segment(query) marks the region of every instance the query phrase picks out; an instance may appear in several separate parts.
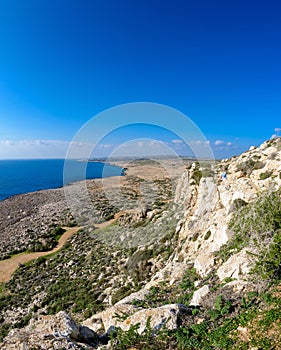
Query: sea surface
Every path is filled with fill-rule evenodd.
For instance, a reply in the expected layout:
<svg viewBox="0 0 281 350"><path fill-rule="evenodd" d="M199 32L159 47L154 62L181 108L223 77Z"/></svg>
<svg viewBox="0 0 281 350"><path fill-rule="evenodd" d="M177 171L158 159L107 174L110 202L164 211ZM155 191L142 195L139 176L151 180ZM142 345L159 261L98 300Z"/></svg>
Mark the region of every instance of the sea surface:
<svg viewBox="0 0 281 350"><path fill-rule="evenodd" d="M65 184L86 179L92 179L105 177L122 175L123 168L100 162L88 162L72 160L68 160L65 167L65 163L64 159L49 159L47 160L0 160L0 201L5 199L14 195L46 189L52 189L61 187Z"/></svg>

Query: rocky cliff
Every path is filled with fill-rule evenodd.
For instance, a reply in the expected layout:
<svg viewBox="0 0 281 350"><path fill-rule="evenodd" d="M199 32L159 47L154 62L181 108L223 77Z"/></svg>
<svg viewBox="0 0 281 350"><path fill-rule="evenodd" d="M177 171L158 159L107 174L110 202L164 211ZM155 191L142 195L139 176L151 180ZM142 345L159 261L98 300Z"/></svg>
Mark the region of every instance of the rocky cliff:
<svg viewBox="0 0 281 350"><path fill-rule="evenodd" d="M175 178L177 185L173 198L136 213L128 213L121 215L115 224L95 233L95 247L112 241L108 260L105 253L101 256L90 242L89 234L85 232L68 243L81 251L81 257L74 256L70 249L64 252L64 256L69 255L62 265L47 260L22 269L30 275L41 270L42 279L59 278L59 274L52 277L44 269L66 269L65 278L74 274L81 276L75 283L89 281L87 287L75 285L87 299L91 295L95 307L84 304L87 311L71 306L71 297L66 297L66 310L53 315L59 307L49 308L59 294L57 290L50 299L45 298L54 286L50 284L49 290L37 287L23 312L30 315L29 324L19 329L16 319L20 307L6 308L6 315L2 317L5 323L16 324L0 345L2 349L68 349L72 348L153 349L281 349L280 300L281 256L281 201L280 196L281 174L281 138L263 143L259 148L254 147L240 156L213 163L190 164L179 179ZM14 289L21 290L14 281L3 289L2 301L9 302L7 295ZM89 262L94 255L102 264L97 274ZM79 272L74 269L75 264L80 264ZM65 293L74 293L70 287ZM123 244L117 244L121 236ZM80 262L85 251L85 259ZM127 246L128 241L135 243Z"/></svg>

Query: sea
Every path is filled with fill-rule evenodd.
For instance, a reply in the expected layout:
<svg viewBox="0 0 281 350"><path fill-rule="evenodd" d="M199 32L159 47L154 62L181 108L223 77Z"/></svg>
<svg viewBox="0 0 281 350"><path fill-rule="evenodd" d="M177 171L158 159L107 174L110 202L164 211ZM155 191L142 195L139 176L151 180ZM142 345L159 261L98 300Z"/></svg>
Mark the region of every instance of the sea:
<svg viewBox="0 0 281 350"><path fill-rule="evenodd" d="M65 164L65 159L45 159L43 160L36 159L32 160L0 160L0 201L2 201L9 197L20 194L42 190L59 188L66 184L87 179L91 179L123 175L123 168L106 163L95 161L88 162L75 160L67 160Z"/></svg>

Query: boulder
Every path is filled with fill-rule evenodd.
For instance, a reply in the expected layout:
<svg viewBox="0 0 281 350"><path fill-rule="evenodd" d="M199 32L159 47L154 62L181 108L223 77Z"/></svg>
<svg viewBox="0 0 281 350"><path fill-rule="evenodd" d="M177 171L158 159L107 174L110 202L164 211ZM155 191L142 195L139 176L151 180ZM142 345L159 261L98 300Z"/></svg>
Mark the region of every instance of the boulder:
<svg viewBox="0 0 281 350"><path fill-rule="evenodd" d="M201 303L203 298L207 296L210 291L210 290L208 285L206 285L204 286L198 290L194 292L192 299L190 303L191 306L199 306Z"/></svg>
<svg viewBox="0 0 281 350"><path fill-rule="evenodd" d="M156 331L160 329L165 326L165 328L172 330L177 328L179 314L186 313L188 309L184 305L178 304L171 304L169 305L165 305L157 308L153 308L141 310L126 319L120 326L124 331L128 331L132 325L140 324L138 330L139 334L143 333L147 326L148 320L151 328Z"/></svg>
<svg viewBox="0 0 281 350"><path fill-rule="evenodd" d="M39 348L43 350L52 349L86 349L83 344L77 344L77 341L90 341L97 340L98 336L91 330L85 327L81 327L65 312L62 311L53 316L40 316L38 320L32 319L29 324L29 325L22 329L13 329L4 340L1 345L1 349L20 350L35 348Z"/></svg>
<svg viewBox="0 0 281 350"><path fill-rule="evenodd" d="M208 275L215 263L215 261L214 256L212 252L206 251L206 253L202 252L197 257L194 262L194 267L199 275L203 277Z"/></svg>
<svg viewBox="0 0 281 350"><path fill-rule="evenodd" d="M177 327L179 315L189 310L184 305L178 304L165 305L157 308L141 309L132 305L124 304L117 304L112 307L98 314L83 322L83 325L94 330L98 320L102 321L106 333L109 333L118 327L125 331L129 330L131 326L139 324L138 330L139 334L143 333L146 328L149 319L150 327L156 331L160 329L164 326L169 329L174 329Z"/></svg>
<svg viewBox="0 0 281 350"><path fill-rule="evenodd" d="M133 305L127 304L116 304L109 308L104 311L94 315L90 318L84 321L83 325L95 331L99 330L101 327L106 333L113 327L119 327L122 325L124 318L128 317L129 315L133 314L141 309Z"/></svg>
<svg viewBox="0 0 281 350"><path fill-rule="evenodd" d="M245 248L240 252L231 256L223 265L218 268L217 272L218 278L219 276L220 281L223 281L227 278L233 278L238 280L243 278L250 272L252 259L248 253L246 248Z"/></svg>

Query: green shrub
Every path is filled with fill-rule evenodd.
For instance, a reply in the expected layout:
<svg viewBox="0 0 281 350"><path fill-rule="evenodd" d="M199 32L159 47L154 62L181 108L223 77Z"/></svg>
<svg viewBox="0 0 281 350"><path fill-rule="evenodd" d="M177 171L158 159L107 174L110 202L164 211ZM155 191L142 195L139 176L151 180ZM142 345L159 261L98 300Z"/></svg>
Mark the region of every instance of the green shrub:
<svg viewBox="0 0 281 350"><path fill-rule="evenodd" d="M204 237L204 240L208 240L209 239L211 235L211 232L212 231L208 230Z"/></svg>
<svg viewBox="0 0 281 350"><path fill-rule="evenodd" d="M194 289L194 282L199 279L199 277L197 273L195 268L191 268L186 271L182 279L182 281L180 285L180 287L184 290L190 289Z"/></svg>
<svg viewBox="0 0 281 350"><path fill-rule="evenodd" d="M129 275L137 279L137 281L141 281L149 275L151 268L151 264L149 261L153 256L153 250L151 249L146 249L144 250L140 250L133 254L129 259L126 266L126 269Z"/></svg>
<svg viewBox="0 0 281 350"><path fill-rule="evenodd" d="M232 303L230 301L226 300L225 300L223 296L218 296L216 299L215 304L213 309L209 310L209 314L212 321L216 320L217 319L230 313L233 309Z"/></svg>
<svg viewBox="0 0 281 350"><path fill-rule="evenodd" d="M199 237L199 233L197 232L192 236L192 240L193 242L197 241L198 237Z"/></svg>
<svg viewBox="0 0 281 350"><path fill-rule="evenodd" d="M215 172L212 170L208 168L204 168L202 171L202 177L205 178L209 177L213 177L215 176Z"/></svg>
<svg viewBox="0 0 281 350"><path fill-rule="evenodd" d="M244 175L250 176L253 171L255 170L262 169L265 165L263 162L255 160L251 158L244 162L238 164L236 168L237 171L241 171L245 174Z"/></svg>
<svg viewBox="0 0 281 350"><path fill-rule="evenodd" d="M53 230L51 230L53 231L49 234L55 237L53 238L57 241L59 240L61 236L65 233L65 229L62 228L62 227L58 227Z"/></svg>
<svg viewBox="0 0 281 350"><path fill-rule="evenodd" d="M130 288L129 284L118 289L112 296L112 304L116 304L115 303L129 295L131 292L131 286Z"/></svg>
<svg viewBox="0 0 281 350"><path fill-rule="evenodd" d="M281 237L281 190L269 194L265 193L261 194L255 202L244 206L235 213L229 224L229 228L233 230L234 235L226 245L222 246L220 250L216 255L225 260L232 254L240 251L249 244L253 244L258 251L255 272L260 274L262 277L270 279L280 277L281 249L280 251Z"/></svg>
<svg viewBox="0 0 281 350"><path fill-rule="evenodd" d="M259 177L260 180L264 180L272 176L272 171L266 171L268 172L261 173Z"/></svg>
<svg viewBox="0 0 281 350"><path fill-rule="evenodd" d="M195 181L196 185L199 185L200 181L202 177L202 173L199 169L195 169L192 174L191 179L193 179Z"/></svg>
<svg viewBox="0 0 281 350"><path fill-rule="evenodd" d="M8 323L4 323L6 324L2 324L0 328L0 341L1 341L8 335L10 328L11 330L12 325Z"/></svg>
<svg viewBox="0 0 281 350"><path fill-rule="evenodd" d="M271 279L280 280L281 278L281 230L279 230L274 234L272 243L270 243L269 248L261 251L259 255L257 260L256 265L253 271L259 273L263 278L267 279Z"/></svg>
<svg viewBox="0 0 281 350"><path fill-rule="evenodd" d="M243 200L244 199L238 198L234 200L231 207L233 208L230 208L234 210L232 211L236 211L243 207L247 205L248 203Z"/></svg>
<svg viewBox="0 0 281 350"><path fill-rule="evenodd" d="M268 236L268 233L272 237L275 230L281 228L281 190L270 194L262 193L255 202L247 206L241 208L233 217L230 222L229 227L231 229L237 234L240 234L244 237L249 237L252 233L256 233L261 237Z"/></svg>

